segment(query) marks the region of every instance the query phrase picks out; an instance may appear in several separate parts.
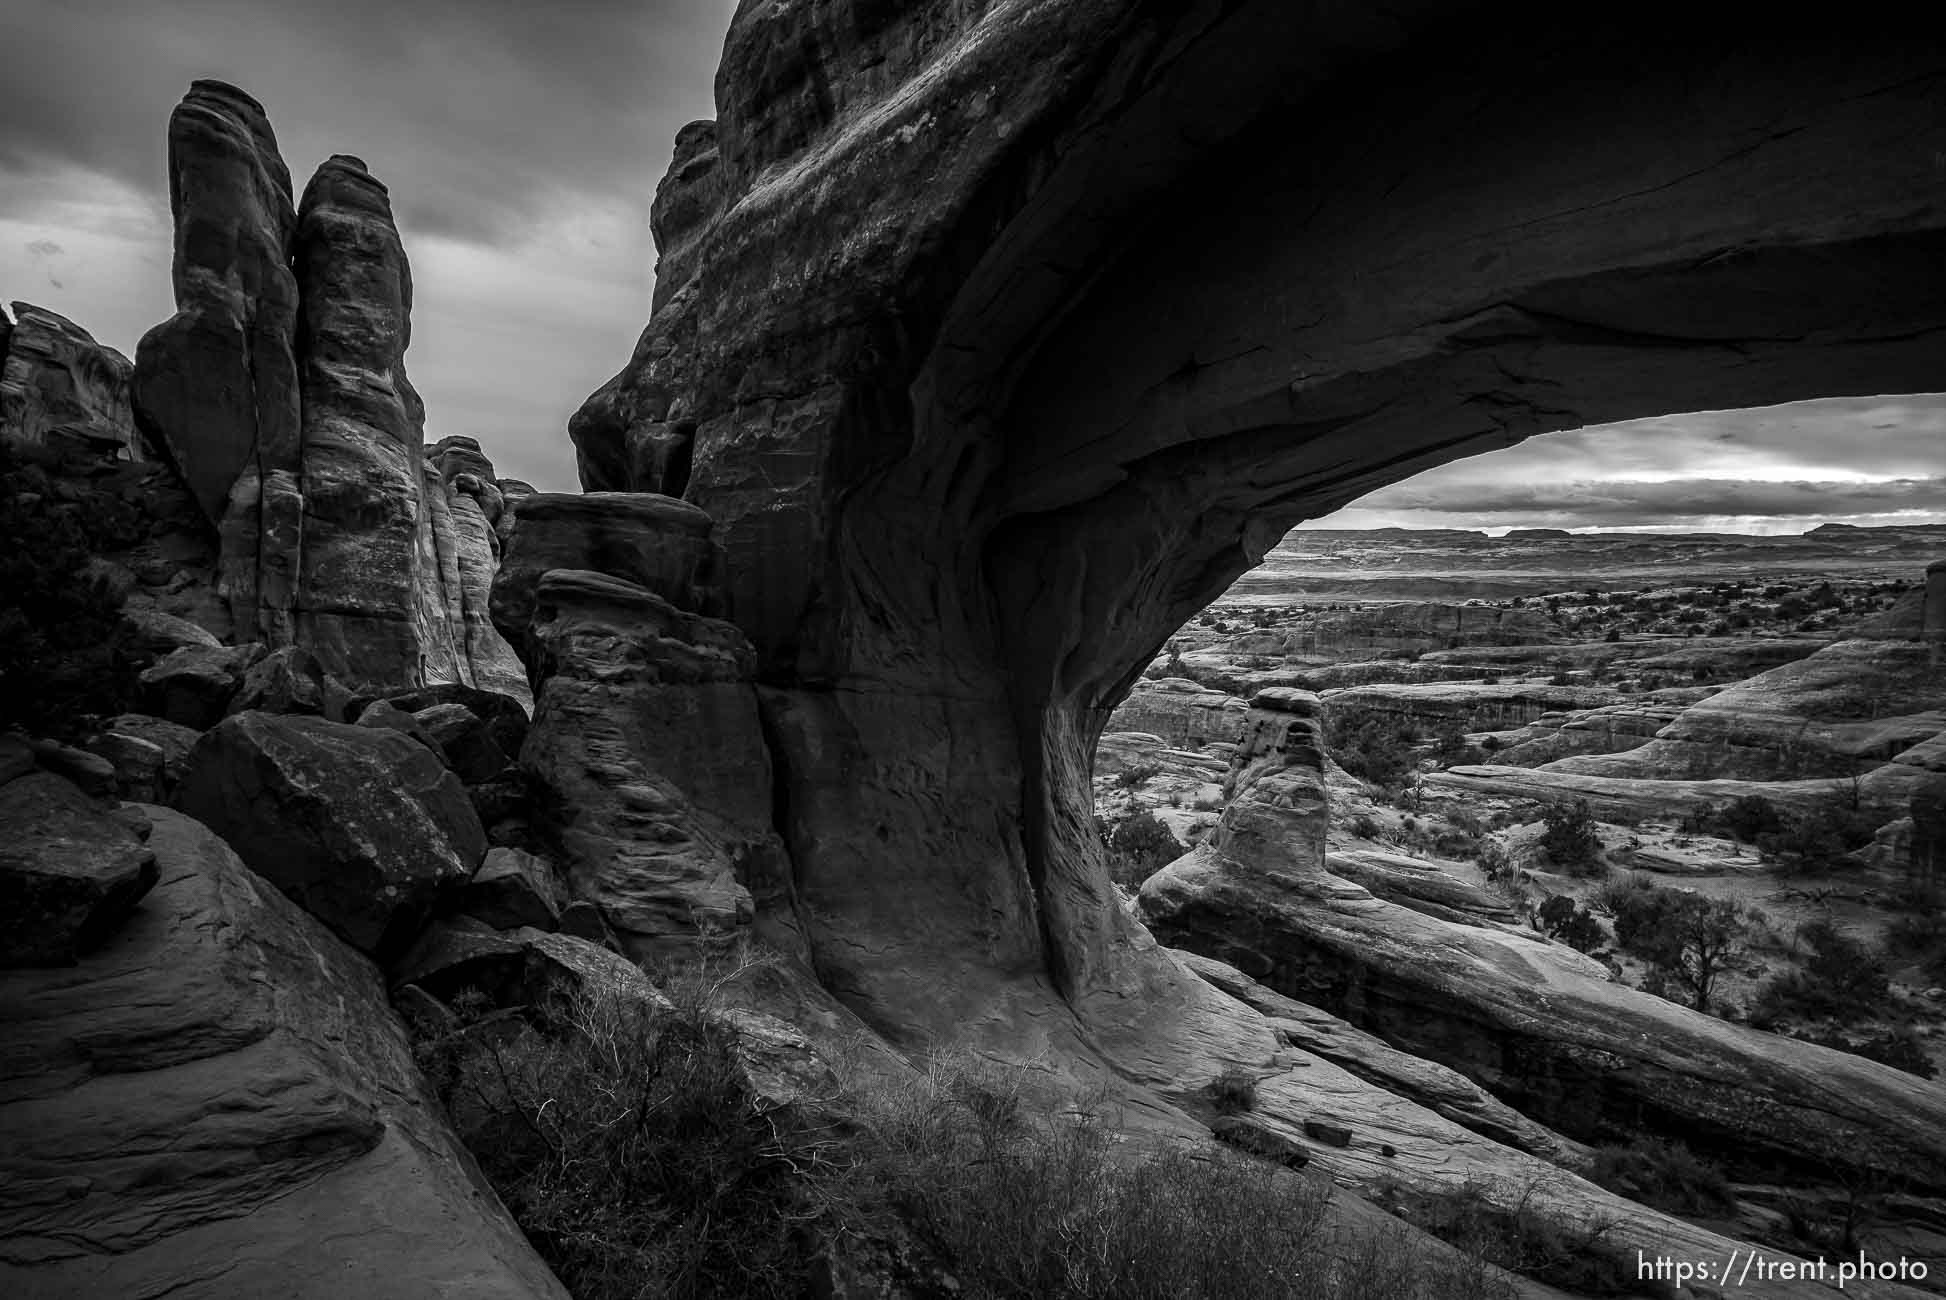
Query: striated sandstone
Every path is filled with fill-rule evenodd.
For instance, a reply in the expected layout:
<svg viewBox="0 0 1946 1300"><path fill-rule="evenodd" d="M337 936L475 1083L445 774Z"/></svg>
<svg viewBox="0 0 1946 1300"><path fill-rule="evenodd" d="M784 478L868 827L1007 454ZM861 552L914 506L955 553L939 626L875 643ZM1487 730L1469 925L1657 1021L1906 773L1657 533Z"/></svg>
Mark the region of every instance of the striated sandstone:
<svg viewBox="0 0 1946 1300"><path fill-rule="evenodd" d="M567 1300L449 1131L421 1078L373 968L259 879L210 831L177 812L148 807L160 877L153 891L105 945L70 969L0 973L0 1025L10 1048L0 1075L0 1177L11 1191L0 1214L0 1292L45 1300L166 1294L193 1300L276 1294L298 1300L412 1300L447 1293L501 1300Z"/></svg>
<svg viewBox="0 0 1946 1300"><path fill-rule="evenodd" d="M669 943L738 930L754 920L753 893L788 913L789 874L782 846L771 826L771 768L759 719L750 645L732 625L683 610L644 586L586 570L554 569L533 587L530 639L537 692L535 721L521 752L521 764L540 794L545 834L558 848L573 894L597 905L630 954L649 955Z"/></svg>
<svg viewBox="0 0 1946 1300"><path fill-rule="evenodd" d="M1140 909L1158 938L1227 963L1279 993L1339 1015L1402 1051L1454 1068L1527 1117L1576 1140L1596 1143L1647 1129L1670 1133L1747 1177L1822 1178L1826 1169L1904 1180L1912 1189L1936 1195L1946 1187L1946 1091L1878 1063L1722 1021L1617 983L1592 959L1517 930L1450 921L1389 902L1326 868L1327 799L1312 720L1258 709L1237 760L1235 795L1214 835L1144 883Z"/></svg>
<svg viewBox="0 0 1946 1300"><path fill-rule="evenodd" d="M1922 641L1848 640L1834 643L1803 659L1752 676L1685 708L1649 742L1625 752L1567 758L1549 765L1547 770L1607 777L1665 777L1785 780L1819 777L1840 778L1870 769L1920 742L1946 732L1946 663Z"/></svg>
<svg viewBox="0 0 1946 1300"><path fill-rule="evenodd" d="M129 396L134 365L118 352L97 342L88 332L52 311L19 301L12 303L14 323L0 342L0 437L39 445L64 444L110 458L147 460L147 450L135 427Z"/></svg>
<svg viewBox="0 0 1946 1300"><path fill-rule="evenodd" d="M1204 687L1184 678L1163 678L1139 680L1116 708L1107 725L1112 730L1156 735L1177 748L1200 749L1212 743L1234 743L1239 737L1247 710L1243 701L1224 692Z"/></svg>
<svg viewBox="0 0 1946 1300"><path fill-rule="evenodd" d="M288 257L296 219L289 176L262 105L233 85L198 79L172 115L168 132L170 207L176 232L172 277L178 311L143 337L137 348L132 395L136 421L183 478L212 527L250 516L251 528L294 557L301 531L301 504L295 478L300 439L298 371L292 349L299 295ZM288 569L252 575L253 590L290 583Z"/></svg>

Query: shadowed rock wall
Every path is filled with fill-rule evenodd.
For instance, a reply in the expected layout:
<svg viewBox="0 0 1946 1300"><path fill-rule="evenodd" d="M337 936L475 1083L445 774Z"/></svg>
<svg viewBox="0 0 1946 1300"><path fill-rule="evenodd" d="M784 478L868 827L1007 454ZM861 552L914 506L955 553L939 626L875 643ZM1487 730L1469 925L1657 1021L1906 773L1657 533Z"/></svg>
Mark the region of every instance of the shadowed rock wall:
<svg viewBox="0 0 1946 1300"><path fill-rule="evenodd" d="M680 491L718 519L733 617L756 645L804 930L831 985L895 1031L1002 1022L995 1009L1059 994L1098 1047L1159 1057L1190 990L1114 904L1090 817L1089 752L1108 712L1170 632L1258 559L1288 526L1430 466L1555 429L1677 411L1936 387L1946 261L1935 157L1946 146L1945 53L1934 40L1861 20L1858 39L1745 25L1435 3L1375 10L1272 2L1146 6L1127 0L885 6L828 0L803 6L742 5L725 46L716 123L685 128L657 201L657 309L630 362L570 422L588 489Z"/></svg>

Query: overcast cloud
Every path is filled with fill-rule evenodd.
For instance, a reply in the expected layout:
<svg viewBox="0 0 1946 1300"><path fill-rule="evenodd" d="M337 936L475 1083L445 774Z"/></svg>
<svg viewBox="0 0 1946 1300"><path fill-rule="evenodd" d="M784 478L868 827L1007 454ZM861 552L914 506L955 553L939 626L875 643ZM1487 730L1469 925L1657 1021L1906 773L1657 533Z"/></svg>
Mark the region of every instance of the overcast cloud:
<svg viewBox="0 0 1946 1300"><path fill-rule="evenodd" d="M502 473L563 491L576 487L564 421L582 399L622 365L648 316L654 258L647 209L681 124L713 114L713 72L735 0L345 0L333 6L277 0L70 0L0 7L0 295L56 309L124 352L172 310L165 132L169 113L195 77L231 80L265 103L297 189L329 154L355 153L389 186L415 279L414 341L407 364L428 405L428 438L459 432L478 436Z"/></svg>
<svg viewBox="0 0 1946 1300"><path fill-rule="evenodd" d="M562 491L576 487L565 419L626 358L649 313L653 260L647 209L680 125L712 114L713 73L734 0L309 0L65 0L3 6L0 32L0 296L52 307L124 352L173 310L165 169L167 115L194 77L211 76L237 83L266 104L297 188L329 153L356 153L389 185L414 274L416 297L410 372L428 404L428 437L476 435L503 474ZM1383 489L1317 526L1721 527L1793 532L1824 522L1946 521L1946 397L1818 401L1754 412L1709 412L1547 436Z"/></svg>

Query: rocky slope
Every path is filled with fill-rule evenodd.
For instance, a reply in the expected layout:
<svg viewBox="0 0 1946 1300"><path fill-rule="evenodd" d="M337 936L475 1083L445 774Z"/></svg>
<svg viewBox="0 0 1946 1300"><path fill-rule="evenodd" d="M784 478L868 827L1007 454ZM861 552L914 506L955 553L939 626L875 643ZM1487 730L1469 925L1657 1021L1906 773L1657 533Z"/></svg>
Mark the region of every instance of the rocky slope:
<svg viewBox="0 0 1946 1300"><path fill-rule="evenodd" d="M1534 1119L1587 1142L1662 1127L1753 1178L1800 1176L1823 1166L1889 1179L1938 1199L1946 1192L1946 1149L1932 1135L1946 1135L1946 1090L1874 1062L1735 1026L1613 982L1601 964L1529 933L1438 917L1382 900L1371 891L1327 870L1325 842L1329 811L1311 700L1273 691L1256 702L1233 777L1236 791L1215 834L1142 886L1141 912L1158 937L1237 967L1270 988L1346 1017L1398 1049L1451 1066Z"/></svg>

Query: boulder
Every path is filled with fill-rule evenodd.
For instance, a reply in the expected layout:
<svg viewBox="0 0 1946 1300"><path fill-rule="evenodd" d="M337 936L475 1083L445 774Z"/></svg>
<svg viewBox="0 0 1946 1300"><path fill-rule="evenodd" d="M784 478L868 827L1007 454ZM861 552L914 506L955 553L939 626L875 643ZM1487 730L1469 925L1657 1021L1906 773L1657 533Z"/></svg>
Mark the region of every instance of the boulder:
<svg viewBox="0 0 1946 1300"><path fill-rule="evenodd" d="M523 679L521 695L516 696L457 683L438 683L403 692L388 693L385 698L398 709L412 713L439 705L458 704L487 723L493 742L510 758L517 757L529 728L530 698Z"/></svg>
<svg viewBox="0 0 1946 1300"><path fill-rule="evenodd" d="M85 748L78 748L48 739L36 739L31 742L36 765L42 769L59 775L79 786L85 793L98 798L111 798L116 794L117 774L114 764L104 757Z"/></svg>
<svg viewBox="0 0 1946 1300"><path fill-rule="evenodd" d="M489 724L462 704L435 704L410 715L434 741L450 769L469 785L487 781L503 773L511 761L495 740Z"/></svg>
<svg viewBox="0 0 1946 1300"><path fill-rule="evenodd" d="M486 852L485 835L459 781L421 744L387 730L247 712L227 719L197 743L176 791L175 805L222 835L248 864L360 950L386 960L405 951L444 888L468 880Z"/></svg>
<svg viewBox="0 0 1946 1300"><path fill-rule="evenodd" d="M0 785L0 824L8 828L0 841L0 965L12 967L69 965L107 939L158 880L155 856L130 827L69 781L49 772L38 772Z"/></svg>
<svg viewBox="0 0 1946 1300"><path fill-rule="evenodd" d="M197 1300L266 1295L315 1300L351 1295L386 1300L461 1294L486 1300L567 1300L454 1138L414 1064L406 1037L371 966L251 873L217 836L183 815L152 807L159 883L111 940L70 969L0 974L0 1034L9 1043L0 1095L0 1178L10 1190L0 1211L0 1292L25 1297L160 1296Z"/></svg>
<svg viewBox="0 0 1946 1300"><path fill-rule="evenodd" d="M393 731L409 737L434 754L443 757L440 745L415 716L402 711L386 701L375 701L358 712L356 726Z"/></svg>
<svg viewBox="0 0 1946 1300"><path fill-rule="evenodd" d="M28 738L13 732L0 732L0 786L35 771L37 766L34 749Z"/></svg>
<svg viewBox="0 0 1946 1300"><path fill-rule="evenodd" d="M205 628L190 620L157 610L130 606L122 609L121 620L130 629L130 645L138 652L163 656L185 647L219 648L221 641Z"/></svg>
<svg viewBox="0 0 1946 1300"><path fill-rule="evenodd" d="M200 731L208 729L221 720L246 671L265 651L261 644L234 646L189 645L175 651L139 675L139 695L148 714Z"/></svg>
<svg viewBox="0 0 1946 1300"><path fill-rule="evenodd" d="M0 436L32 444L74 447L100 458L145 459L143 441L135 430L129 395L133 366L122 354L97 342L88 332L53 311L22 302L12 303L14 323L7 339L0 342Z"/></svg>
<svg viewBox="0 0 1946 1300"><path fill-rule="evenodd" d="M227 714L255 711L283 714L322 715L326 701L324 668L315 655L300 646L285 646L270 652L247 669L225 710Z"/></svg>
<svg viewBox="0 0 1946 1300"><path fill-rule="evenodd" d="M454 904L458 910L503 931L525 926L550 931L559 926L561 906L560 891L551 863L517 848L497 847L490 849L470 881L460 891Z"/></svg>

